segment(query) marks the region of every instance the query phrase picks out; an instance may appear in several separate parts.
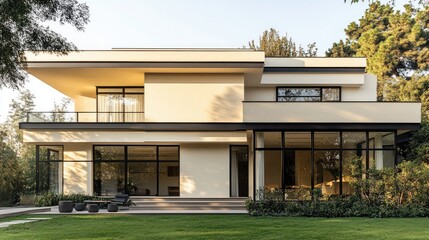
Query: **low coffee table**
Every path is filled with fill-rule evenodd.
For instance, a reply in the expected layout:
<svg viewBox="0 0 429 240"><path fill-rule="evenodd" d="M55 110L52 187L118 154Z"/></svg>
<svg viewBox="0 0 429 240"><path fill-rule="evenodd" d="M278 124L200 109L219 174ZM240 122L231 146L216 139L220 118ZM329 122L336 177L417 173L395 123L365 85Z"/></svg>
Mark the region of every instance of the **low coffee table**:
<svg viewBox="0 0 429 240"><path fill-rule="evenodd" d="M112 202L109 200L84 200L84 203L87 204L96 204L101 208L107 208L108 204Z"/></svg>

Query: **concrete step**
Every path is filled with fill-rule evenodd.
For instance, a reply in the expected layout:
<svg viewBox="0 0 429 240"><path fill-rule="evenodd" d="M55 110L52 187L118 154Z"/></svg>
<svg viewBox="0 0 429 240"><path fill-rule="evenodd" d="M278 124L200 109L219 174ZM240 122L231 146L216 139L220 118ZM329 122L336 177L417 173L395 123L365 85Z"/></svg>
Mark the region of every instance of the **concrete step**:
<svg viewBox="0 0 429 240"><path fill-rule="evenodd" d="M133 206L128 209L133 210L155 210L153 211L160 210L245 210L247 209L243 206L165 206L161 207L153 206Z"/></svg>
<svg viewBox="0 0 429 240"><path fill-rule="evenodd" d="M216 201L237 202L244 202L248 199L246 198L190 198L170 197L142 197L134 196L129 198L134 202L138 202L136 201L143 202L171 202L169 201L175 202L179 202L177 201L184 202L209 202Z"/></svg>
<svg viewBox="0 0 429 240"><path fill-rule="evenodd" d="M155 204L162 205L162 204L167 205L220 205L224 204L235 205L242 205L246 204L244 202L232 201L170 201L166 202L150 201L133 201L134 204L139 205Z"/></svg>
<svg viewBox="0 0 429 240"><path fill-rule="evenodd" d="M245 200L248 198L190 198L168 197L133 197L131 198L135 205L131 206L130 209L137 210L245 210Z"/></svg>
<svg viewBox="0 0 429 240"><path fill-rule="evenodd" d="M204 204L186 203L172 203L174 204L168 203L146 203L142 204L137 204L132 206L141 207L139 206L146 207L173 207L177 206L184 207L194 207L192 206L199 207L242 207L246 206L243 204L239 204L219 203L208 203Z"/></svg>

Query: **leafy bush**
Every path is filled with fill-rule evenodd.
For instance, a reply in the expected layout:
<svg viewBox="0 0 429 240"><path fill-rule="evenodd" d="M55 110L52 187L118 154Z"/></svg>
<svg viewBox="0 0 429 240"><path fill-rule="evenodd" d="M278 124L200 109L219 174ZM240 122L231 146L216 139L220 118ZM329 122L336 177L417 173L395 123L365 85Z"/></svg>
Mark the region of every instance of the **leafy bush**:
<svg viewBox="0 0 429 240"><path fill-rule="evenodd" d="M256 194L257 202L250 199L246 200L246 206L248 210L250 215L278 215L282 213L284 209L285 205L285 201L283 201L283 191L277 188L271 189L266 188L264 189L259 189ZM255 214L251 212L256 211Z"/></svg>
<svg viewBox="0 0 429 240"><path fill-rule="evenodd" d="M336 196L322 200L320 189L314 189L312 192L312 200L306 201L296 201L284 200L284 194L281 189L261 189L257 192L257 196L256 200L250 199L246 201L246 206L250 215L255 216L295 216L318 217L378 217L382 218L391 217L429 217L429 165L422 162L404 162L400 164L395 168L378 170L371 168L367 171L363 170L361 159L357 159L351 163L353 166L351 170L353 179L352 185L354 190L354 194L346 197Z"/></svg>
<svg viewBox="0 0 429 240"><path fill-rule="evenodd" d="M67 194L58 194L51 192L47 192L41 195L37 195L35 199L35 205L39 207L44 206L54 206L59 204L59 201L63 201L65 200L72 201L75 203L80 203L85 201L86 200L91 200L96 199L96 197L92 195L83 194L79 193Z"/></svg>

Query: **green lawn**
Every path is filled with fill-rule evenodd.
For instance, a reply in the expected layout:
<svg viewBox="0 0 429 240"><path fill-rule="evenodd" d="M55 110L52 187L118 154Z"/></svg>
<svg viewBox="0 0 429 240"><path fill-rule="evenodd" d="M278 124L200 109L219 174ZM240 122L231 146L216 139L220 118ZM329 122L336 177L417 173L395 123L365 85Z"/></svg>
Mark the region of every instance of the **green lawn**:
<svg viewBox="0 0 429 240"><path fill-rule="evenodd" d="M424 218L410 219L384 219L350 218L333 219L321 218L254 217L244 215L84 215L52 216L46 215L38 217L53 217L53 219L39 222L15 225L5 229L0 229L0 239L129 239L366 239L429 239L429 219ZM34 214L22 217L35 217Z"/></svg>

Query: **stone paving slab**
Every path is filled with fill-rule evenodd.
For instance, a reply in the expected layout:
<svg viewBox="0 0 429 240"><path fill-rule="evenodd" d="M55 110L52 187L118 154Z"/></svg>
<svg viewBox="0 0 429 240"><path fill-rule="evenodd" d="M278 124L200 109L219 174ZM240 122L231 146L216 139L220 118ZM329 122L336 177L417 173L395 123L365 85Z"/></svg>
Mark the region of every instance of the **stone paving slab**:
<svg viewBox="0 0 429 240"><path fill-rule="evenodd" d="M31 207L27 208L15 207L11 207L7 208L4 208L0 209L0 218L2 218L16 216L23 214L38 213L44 212L51 211L51 207Z"/></svg>
<svg viewBox="0 0 429 240"><path fill-rule="evenodd" d="M27 223L39 221L51 219L52 218L26 218L28 219L19 220L15 220L7 222L1 222L0 224L0 228L5 228L10 226L13 225Z"/></svg>

